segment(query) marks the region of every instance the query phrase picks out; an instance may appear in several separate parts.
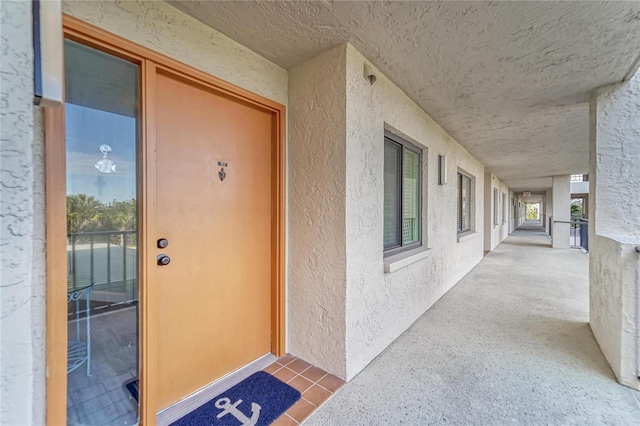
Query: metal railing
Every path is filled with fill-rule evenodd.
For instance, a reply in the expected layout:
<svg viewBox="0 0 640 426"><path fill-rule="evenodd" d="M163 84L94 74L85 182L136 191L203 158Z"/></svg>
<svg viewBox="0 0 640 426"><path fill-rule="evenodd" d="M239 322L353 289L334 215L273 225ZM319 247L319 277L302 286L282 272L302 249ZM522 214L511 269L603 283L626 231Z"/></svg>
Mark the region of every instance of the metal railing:
<svg viewBox="0 0 640 426"><path fill-rule="evenodd" d="M570 227L569 232L570 246L574 248L581 248L588 252L588 220L584 218L578 219L573 219L569 221L556 221L551 218L549 220L549 235L552 236L553 223L560 223L569 224Z"/></svg>
<svg viewBox="0 0 640 426"><path fill-rule="evenodd" d="M93 285L91 309L99 309L123 303L130 303L138 300L138 266L137 231L131 230L124 231L107 231L72 233L67 234L68 292L72 292Z"/></svg>
<svg viewBox="0 0 640 426"><path fill-rule="evenodd" d="M572 219L570 222L570 246L576 248L582 248L588 251L588 221L584 219Z"/></svg>
<svg viewBox="0 0 640 426"><path fill-rule="evenodd" d="M588 219L582 218L579 223L580 223L579 231L580 235L580 247L586 251L588 252Z"/></svg>

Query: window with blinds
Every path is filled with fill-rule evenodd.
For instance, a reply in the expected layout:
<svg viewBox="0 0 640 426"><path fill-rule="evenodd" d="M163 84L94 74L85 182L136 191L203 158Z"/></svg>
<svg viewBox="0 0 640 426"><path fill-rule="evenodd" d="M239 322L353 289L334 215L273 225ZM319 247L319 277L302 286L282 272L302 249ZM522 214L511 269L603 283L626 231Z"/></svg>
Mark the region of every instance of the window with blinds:
<svg viewBox="0 0 640 426"><path fill-rule="evenodd" d="M472 178L464 173L458 172L457 177L458 204L457 215L457 229L458 233L462 233L471 231L471 202Z"/></svg>
<svg viewBox="0 0 640 426"><path fill-rule="evenodd" d="M385 255L390 255L421 246L421 198L422 150L393 134L385 131L384 154L384 249Z"/></svg>

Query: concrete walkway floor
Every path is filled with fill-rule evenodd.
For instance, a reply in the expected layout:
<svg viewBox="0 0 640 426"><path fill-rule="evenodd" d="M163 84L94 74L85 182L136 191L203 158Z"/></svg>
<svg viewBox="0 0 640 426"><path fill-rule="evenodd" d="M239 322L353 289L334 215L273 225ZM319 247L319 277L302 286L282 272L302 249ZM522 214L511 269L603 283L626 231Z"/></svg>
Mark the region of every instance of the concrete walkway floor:
<svg viewBox="0 0 640 426"><path fill-rule="evenodd" d="M617 383L590 330L588 323L588 257L579 249L551 250L548 238L533 225L518 230L489 255L363 371L313 415L305 424L312 425L428 425L432 424L491 425L517 424L526 425L640 425L640 393Z"/></svg>

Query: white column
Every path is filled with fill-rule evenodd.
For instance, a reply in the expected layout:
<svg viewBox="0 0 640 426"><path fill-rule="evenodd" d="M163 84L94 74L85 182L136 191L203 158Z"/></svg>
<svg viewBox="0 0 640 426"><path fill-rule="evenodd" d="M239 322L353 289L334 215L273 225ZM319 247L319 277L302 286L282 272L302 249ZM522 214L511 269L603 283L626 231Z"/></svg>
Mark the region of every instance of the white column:
<svg viewBox="0 0 640 426"><path fill-rule="evenodd" d="M558 176L553 176L552 184L553 188L552 192L553 208L552 217L553 215L552 234L552 248L570 248L570 223L571 196L570 185L570 175L560 175Z"/></svg>
<svg viewBox="0 0 640 426"><path fill-rule="evenodd" d="M636 252L636 247L640 246L640 78L637 74L631 81L601 87L593 91L590 101L589 249L590 271L590 323L592 331L620 383L640 390L640 320L638 295L640 283L640 254Z"/></svg>
<svg viewBox="0 0 640 426"><path fill-rule="evenodd" d="M539 203L539 215L541 222L542 227L546 230L546 226L545 222L549 222L547 221L546 212L546 203L544 199Z"/></svg>
<svg viewBox="0 0 640 426"><path fill-rule="evenodd" d="M545 232L550 235L549 218L551 218L553 214L553 206L552 191L553 190L549 189L546 191L545 200L545 222L544 226L545 228Z"/></svg>
<svg viewBox="0 0 640 426"><path fill-rule="evenodd" d="M295 67L289 74L289 140L294 142L289 145L289 188L288 199L289 217L288 230L289 234L288 319L288 351L342 378L346 378L346 231L346 65L345 46L337 46Z"/></svg>

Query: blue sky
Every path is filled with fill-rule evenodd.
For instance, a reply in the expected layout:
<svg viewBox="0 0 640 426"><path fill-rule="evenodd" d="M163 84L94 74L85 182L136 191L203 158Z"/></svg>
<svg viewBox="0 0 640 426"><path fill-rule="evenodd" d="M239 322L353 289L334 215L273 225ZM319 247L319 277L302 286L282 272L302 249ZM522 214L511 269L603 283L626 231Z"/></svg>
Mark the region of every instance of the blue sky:
<svg viewBox="0 0 640 426"><path fill-rule="evenodd" d="M85 194L94 196L99 200L103 202L128 200L136 197L136 156L137 134L136 118L112 113L73 104L66 103L67 181L67 194ZM109 174L100 173L94 166L96 162L102 159L103 155L99 148L103 144L111 145L112 151L107 157L116 164L116 172Z"/></svg>

